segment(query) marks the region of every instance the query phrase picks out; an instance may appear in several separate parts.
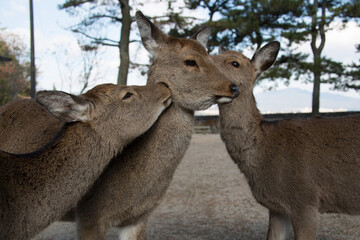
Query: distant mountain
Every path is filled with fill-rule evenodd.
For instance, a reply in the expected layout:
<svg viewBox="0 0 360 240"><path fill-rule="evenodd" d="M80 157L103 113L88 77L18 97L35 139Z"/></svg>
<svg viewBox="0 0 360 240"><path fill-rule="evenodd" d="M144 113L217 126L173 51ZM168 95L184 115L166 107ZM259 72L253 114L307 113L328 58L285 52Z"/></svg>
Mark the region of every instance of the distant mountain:
<svg viewBox="0 0 360 240"><path fill-rule="evenodd" d="M280 113L303 112L311 112L312 93L310 91L294 88L286 88L286 89L270 91L260 92L255 95L257 106L262 113ZM360 111L360 99L344 96L339 94L331 93L327 93L322 92L320 95L320 111L323 112L346 111ZM218 110L217 105L215 105L208 109L209 110L195 112L198 115L218 115Z"/></svg>
<svg viewBox="0 0 360 240"><path fill-rule="evenodd" d="M262 92L255 94L257 105L261 112L265 113L300 112L310 112L312 103L312 94L310 91L293 88L289 88L281 90ZM327 93L322 92L320 95L320 112L347 111L360 111L360 99L345 96L333 93Z"/></svg>

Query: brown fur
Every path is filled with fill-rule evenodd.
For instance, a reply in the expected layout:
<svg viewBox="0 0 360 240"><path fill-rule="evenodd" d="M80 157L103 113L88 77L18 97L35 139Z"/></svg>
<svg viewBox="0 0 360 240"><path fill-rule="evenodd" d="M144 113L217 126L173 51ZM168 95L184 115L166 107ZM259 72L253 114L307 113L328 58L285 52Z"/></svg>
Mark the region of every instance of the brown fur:
<svg viewBox="0 0 360 240"><path fill-rule="evenodd" d="M96 87L81 96L74 96L60 92L49 92L45 91L37 93L37 101L44 105L46 109L57 117L67 122L58 137L42 149L28 154L11 154L0 151L0 239L5 240L28 239L44 228L53 221L58 219L75 205L87 191L113 157L127 144L150 128L160 114L169 104L170 90L162 84L143 87L122 87L110 84L104 84ZM124 98L126 93L132 93L131 98Z"/></svg>
<svg viewBox="0 0 360 240"><path fill-rule="evenodd" d="M12 101L1 107L0 108L0 134L1 138L0 145L1 150L14 153L26 153L35 151L50 141L63 126L64 122L59 119L54 117L43 107L34 100L26 99Z"/></svg>
<svg viewBox="0 0 360 240"><path fill-rule="evenodd" d="M118 225L124 227L119 235L125 239L144 239L146 235L146 222L148 214L157 206L170 183L175 170L186 151L191 139L194 119L193 118L194 110L205 109L217 102L231 102L238 94L238 90L216 67L212 59L206 52L204 39L208 37L208 29L204 29L194 36L195 39L180 39L167 36L140 13L137 13L137 19L144 45L155 57L155 62L151 68L148 81L151 85L157 82L166 82L171 89L173 103L148 132L137 139L130 145L116 158L112 160L110 164L83 200L78 206L78 218L79 238L84 239L93 239L100 240L105 238L106 230L111 226ZM185 60L193 60L197 61L197 66L189 66L185 64ZM16 148L27 143L25 139L19 137L19 142ZM42 126L47 126L46 118L42 118ZM36 107L33 111L39 111Z"/></svg>
<svg viewBox="0 0 360 240"><path fill-rule="evenodd" d="M146 239L146 221L149 214L157 205L160 201L171 181L175 170L183 157L191 140L193 125L193 111L207 108L221 99L231 101L237 94L232 87L232 83L225 78L216 68L211 58L200 43L192 39L180 39L167 36L158 29L141 14L137 12L137 21L144 44L150 52L155 55L155 61L150 71L148 84L153 84L158 81L163 81L168 84L172 92L173 105L165 112L148 132L136 140L124 150L120 157L121 161L116 160L112 162L77 209L78 215L79 239L105 239L106 230L111 226L118 225L123 227L120 233L121 239ZM184 62L189 59L197 61L197 66L187 66ZM151 28L151 37L145 34L149 27ZM158 39L156 43L151 41Z"/></svg>
<svg viewBox="0 0 360 240"><path fill-rule="evenodd" d="M309 240L316 239L319 213L331 212L335 213L360 214L360 186L359 182L360 170L360 115L331 118L316 118L285 120L273 122L265 122L260 114L252 92L256 78L260 73L270 67L275 60L279 47L278 42L272 42L259 50L250 61L239 52L227 52L213 57L215 61L220 66L226 76L234 81L241 88L241 96L228 105L219 105L222 131L221 135L229 153L234 161L247 178L253 194L258 202L269 209L270 213L268 239L274 240L285 239L291 225L294 231L295 239ZM241 65L237 68L231 65L235 61Z"/></svg>

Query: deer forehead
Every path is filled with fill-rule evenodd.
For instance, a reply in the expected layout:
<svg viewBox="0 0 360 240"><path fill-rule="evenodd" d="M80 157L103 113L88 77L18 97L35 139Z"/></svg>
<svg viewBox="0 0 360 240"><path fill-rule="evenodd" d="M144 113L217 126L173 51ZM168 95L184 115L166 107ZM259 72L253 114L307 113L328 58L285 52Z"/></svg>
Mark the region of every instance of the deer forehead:
<svg viewBox="0 0 360 240"><path fill-rule="evenodd" d="M169 41L169 42L166 47L164 47L162 52L169 55L174 56L182 57L185 55L191 55L193 54L199 57L209 57L209 55L206 50L200 43L195 40L191 39L174 39L173 41Z"/></svg>

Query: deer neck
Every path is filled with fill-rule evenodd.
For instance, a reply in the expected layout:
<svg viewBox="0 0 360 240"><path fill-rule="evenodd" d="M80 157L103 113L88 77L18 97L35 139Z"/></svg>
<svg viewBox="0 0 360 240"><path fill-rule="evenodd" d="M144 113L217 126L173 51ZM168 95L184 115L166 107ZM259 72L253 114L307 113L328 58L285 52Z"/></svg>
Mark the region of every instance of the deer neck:
<svg viewBox="0 0 360 240"><path fill-rule="evenodd" d="M110 160L119 151L124 147L122 146L115 146L121 144L116 144L109 141L110 137L107 139L98 134L98 133L89 126L85 124L75 124L71 123L64 126L57 135L56 137L43 147L37 151L27 154L15 154L18 155L26 155L30 157L34 157L39 165L44 163L49 166L52 163L58 166L60 165L68 165L73 164L75 169L76 166L83 166L89 161L94 161L94 159L102 159L98 166L102 165L104 168L109 159ZM49 162L48 159L56 159L53 161ZM47 170L39 167L39 171L42 169L46 171Z"/></svg>
<svg viewBox="0 0 360 240"><path fill-rule="evenodd" d="M252 93L243 93L231 103L219 105L221 129L221 136L231 157L239 166L242 171L246 174L249 165L254 166L258 165L259 146L261 145L262 137L261 125L262 117L258 109L257 110L255 99Z"/></svg>

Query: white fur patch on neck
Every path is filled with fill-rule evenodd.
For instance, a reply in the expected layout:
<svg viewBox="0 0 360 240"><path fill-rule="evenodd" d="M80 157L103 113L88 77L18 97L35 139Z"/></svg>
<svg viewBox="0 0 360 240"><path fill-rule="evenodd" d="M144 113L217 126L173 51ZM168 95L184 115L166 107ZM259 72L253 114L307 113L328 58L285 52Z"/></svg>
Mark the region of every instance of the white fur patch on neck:
<svg viewBox="0 0 360 240"><path fill-rule="evenodd" d="M132 240L137 239L137 235L140 229L138 228L141 226L134 225L131 225L127 226L120 228L119 233L119 240Z"/></svg>

